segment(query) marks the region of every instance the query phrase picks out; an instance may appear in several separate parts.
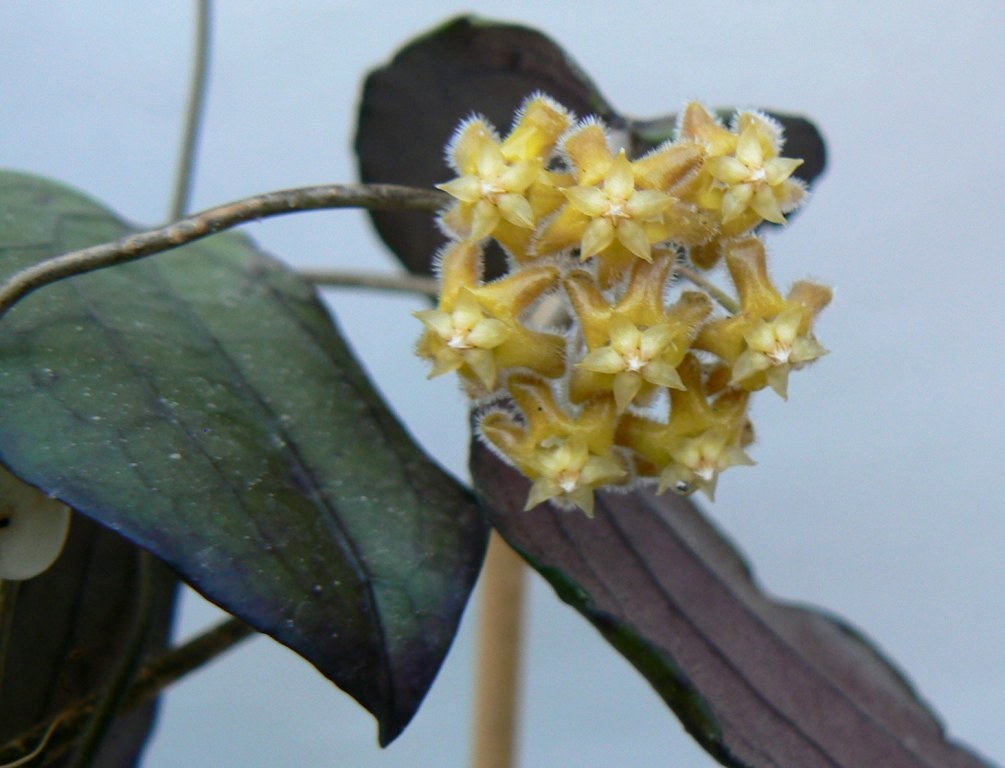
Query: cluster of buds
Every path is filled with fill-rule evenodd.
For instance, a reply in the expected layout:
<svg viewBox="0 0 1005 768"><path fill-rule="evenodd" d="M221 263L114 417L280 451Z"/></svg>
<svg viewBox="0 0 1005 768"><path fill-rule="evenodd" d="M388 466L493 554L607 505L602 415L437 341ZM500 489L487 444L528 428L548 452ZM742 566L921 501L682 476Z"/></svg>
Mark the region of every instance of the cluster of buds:
<svg viewBox="0 0 1005 768"><path fill-rule="evenodd" d="M792 175L803 161L782 156L781 127L763 114L741 111L728 129L700 104L688 104L673 140L634 160L614 148L607 128L595 117L580 121L548 97L535 94L521 109L505 139L483 118L466 119L447 148L448 160L459 176L439 187L457 200L440 218L451 240L438 259L441 290L437 308L415 313L424 326L417 354L432 361L431 377L456 371L481 414L478 429L481 439L532 481L527 508L546 501L592 514L595 488L633 488L644 482L685 495L699 489L713 498L719 474L728 467L753 463L745 450L754 437L747 410L752 392L769 387L785 398L789 373L826 354L813 335L813 320L832 298L828 287L800 281L784 297L768 276L765 247L754 231L764 220L780 224L805 198L805 185ZM484 253L492 239L508 254L509 274L489 282L484 279ZM724 260L734 291L721 291L701 274ZM680 276L690 277L694 290L679 290Z"/></svg>

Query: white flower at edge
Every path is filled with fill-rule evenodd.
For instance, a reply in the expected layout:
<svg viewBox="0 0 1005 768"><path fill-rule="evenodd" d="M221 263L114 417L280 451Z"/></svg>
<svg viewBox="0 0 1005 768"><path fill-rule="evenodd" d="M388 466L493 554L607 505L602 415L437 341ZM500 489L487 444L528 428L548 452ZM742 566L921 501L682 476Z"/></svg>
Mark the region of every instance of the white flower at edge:
<svg viewBox="0 0 1005 768"><path fill-rule="evenodd" d="M20 480L0 466L0 579L17 580L29 579L47 570L55 561L63 549L70 525L70 508Z"/></svg>

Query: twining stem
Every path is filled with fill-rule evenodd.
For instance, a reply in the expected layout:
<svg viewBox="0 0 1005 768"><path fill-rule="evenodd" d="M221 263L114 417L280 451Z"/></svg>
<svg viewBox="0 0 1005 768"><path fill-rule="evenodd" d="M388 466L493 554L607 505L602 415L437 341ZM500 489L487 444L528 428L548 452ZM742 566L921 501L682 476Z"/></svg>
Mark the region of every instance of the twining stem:
<svg viewBox="0 0 1005 768"><path fill-rule="evenodd" d="M351 272L330 270L301 270L297 272L303 278L316 285L327 287L354 287L397 292L420 294L436 298L439 291L439 283L436 278L407 274L386 274Z"/></svg>
<svg viewBox="0 0 1005 768"><path fill-rule="evenodd" d="M476 702L472 762L472 768L513 768L516 759L521 679L522 639L525 590L525 567L523 561L497 534L493 532L482 574L481 610L478 649Z"/></svg>
<svg viewBox="0 0 1005 768"><path fill-rule="evenodd" d="M127 236L114 242L90 247L51 258L16 273L0 285L0 319L4 316L17 301L39 288L65 278L133 261L189 243L253 220L311 210L359 207L375 210L413 211L435 213L450 201L446 194L436 190L420 189L387 184L359 184L355 185L329 185L289 189L258 195L209 209L165 226Z"/></svg>
<svg viewBox="0 0 1005 768"><path fill-rule="evenodd" d="M255 633L254 629L238 619L231 618L180 646L168 650L143 666L123 697L121 711L128 711L155 697L159 692L186 675ZM94 694L65 709L52 720L41 723L0 747L0 761L8 762L18 759L34 749L41 742L53 722L60 722L52 734L45 752L45 765L60 757L72 746L94 714L99 694Z"/></svg>
<svg viewBox="0 0 1005 768"><path fill-rule="evenodd" d="M0 768L18 768L31 762L43 753L49 743L49 741L56 729L65 713L53 720L37 745L31 752L14 761L2 764Z"/></svg>
<svg viewBox="0 0 1005 768"><path fill-rule="evenodd" d="M181 147L177 161L174 190L169 219L176 220L188 212L194 177L196 151L204 110L207 90L210 53L211 31L211 0L199 0L196 4L196 33L194 47L193 67Z"/></svg>

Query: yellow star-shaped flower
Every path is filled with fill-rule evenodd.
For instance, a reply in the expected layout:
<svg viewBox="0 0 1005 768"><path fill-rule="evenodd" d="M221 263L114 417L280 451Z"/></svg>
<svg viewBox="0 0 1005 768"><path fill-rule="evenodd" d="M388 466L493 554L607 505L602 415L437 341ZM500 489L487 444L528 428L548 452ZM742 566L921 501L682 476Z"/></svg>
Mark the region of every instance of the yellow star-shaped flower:
<svg viewBox="0 0 1005 768"><path fill-rule="evenodd" d="M682 204L673 194L675 188L696 171L702 160L701 149L693 143L668 144L634 162L629 161L625 151L611 152L603 126L596 121L586 123L566 138L563 149L574 168L577 185L561 189L568 202L547 225L532 245L536 254L545 255L577 247L583 260L599 256L610 274L603 282L610 283L636 259L651 260L652 245L669 240L691 243L707 240L711 233L709 226L693 207Z"/></svg>
<svg viewBox="0 0 1005 768"><path fill-rule="evenodd" d="M420 356L434 361L430 378L456 370L479 395L489 394L497 388L499 369L528 368L548 377L560 376L565 370L564 353L565 341L562 336L529 328L521 317L526 309L559 282L559 271L553 267L528 268L491 283L480 284L482 249L478 244L469 241L452 244L446 251L440 265L442 285L439 304L436 309L419 311L413 314L427 327L416 349Z"/></svg>
<svg viewBox="0 0 1005 768"><path fill-rule="evenodd" d="M791 210L802 195L802 189L789 179L803 160L778 156L777 139L764 118L747 112L741 119L742 129L738 137L735 153L729 155L710 158L706 166L710 175L722 184L723 192L721 202L722 223L726 225L751 211L762 219L779 224L785 224L784 210Z"/></svg>
<svg viewBox="0 0 1005 768"><path fill-rule="evenodd" d="M812 325L817 315L830 301L833 292L827 287L804 281L795 284L786 298L782 296L767 273L766 255L762 241L755 237L748 237L728 242L726 249L727 266L740 297L740 312L732 317L717 319L706 324L696 338L694 347L716 354L731 370L727 384L754 391L769 386L781 396L786 399L789 373L822 356L827 352L812 335Z"/></svg>
<svg viewBox="0 0 1005 768"><path fill-rule="evenodd" d="M636 261L624 294L616 304L610 304L588 273L578 270L565 277L564 284L582 328L587 353L574 369L570 386L570 398L577 403L600 395L613 394L618 412L623 412L631 403L649 400L659 389L684 387L675 369L683 359L699 326L712 309L710 300L703 293L685 292L675 305L667 307L664 298L666 284L673 273L674 257L667 252L656 252L658 256L653 262Z"/></svg>
<svg viewBox="0 0 1005 768"><path fill-rule="evenodd" d="M729 390L710 403L703 390L701 363L692 355L688 355L678 369L685 387L670 391L670 418L664 423L637 414L627 414L621 418L616 437L616 443L635 452L639 476L659 479L658 493L669 487L683 495L700 489L713 500L718 476L724 470L732 466L754 464L743 448L751 439L746 412L750 394L740 390Z"/></svg>
<svg viewBox="0 0 1005 768"><path fill-rule="evenodd" d="M537 222L560 206L563 198L553 189L562 177L546 170L547 161L558 139L568 128L572 119L569 112L545 96L534 96L523 106L512 130L505 140L500 141L493 127L484 119L475 117L462 124L448 147L447 156L452 167L460 174L457 178L437 186L460 202L441 217L445 227L459 238L479 241L493 235L519 257L525 257L528 244Z"/></svg>
<svg viewBox="0 0 1005 768"><path fill-rule="evenodd" d="M562 506L576 506L592 517L594 488L622 482L628 476L623 462L612 449L616 418L612 402L608 399L593 400L576 413L569 414L556 401L550 386L540 379L517 374L509 379L508 388L523 418L502 410L490 412L480 421L479 432L532 481L526 508L551 500Z"/></svg>
<svg viewBox="0 0 1005 768"><path fill-rule="evenodd" d="M806 186L792 175L804 161L780 156L784 141L781 126L765 115L749 111L738 113L733 131L723 127L714 115L699 103L690 103L682 116L679 137L697 142L705 148L706 160L701 171L681 196L717 217L719 229L716 237L691 249L691 259L700 268L709 269L720 259L723 240L749 231L765 220L779 224L785 224L785 214L795 209L805 198Z"/></svg>
<svg viewBox="0 0 1005 768"><path fill-rule="evenodd" d="M797 305L786 309L771 321L757 320L744 334L746 348L733 364L731 384L743 385L763 373L768 385L783 398L787 400L787 388L789 373L826 354L827 350L811 335L800 332L807 309Z"/></svg>

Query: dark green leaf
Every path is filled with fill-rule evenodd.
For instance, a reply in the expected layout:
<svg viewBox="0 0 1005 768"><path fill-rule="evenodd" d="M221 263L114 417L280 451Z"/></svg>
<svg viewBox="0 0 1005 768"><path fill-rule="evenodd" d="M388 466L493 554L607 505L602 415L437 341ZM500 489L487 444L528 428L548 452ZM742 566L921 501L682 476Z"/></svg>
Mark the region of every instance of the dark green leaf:
<svg viewBox="0 0 1005 768"><path fill-rule="evenodd" d="M658 497L648 492L598 494L595 519L543 505L523 513L529 482L478 443L471 454L476 489L496 529L553 584L559 595L587 617L620 652L633 663L674 710L691 734L723 765L747 768L872 768L986 768L990 765L946 738L943 728L902 675L852 627L822 612L772 600L760 590L737 550L690 502L668 493Z"/></svg>
<svg viewBox="0 0 1005 768"><path fill-rule="evenodd" d="M49 570L20 584L14 604L12 632L6 652L6 666L0 694L0 746L39 723L49 720L65 708L104 687L121 660L137 607L138 549L122 537L75 514L63 553ZM123 768L137 764L145 741L153 725L155 704L148 704L121 717L107 735L96 763L99 768ZM149 607L151 624L144 650L152 655L166 647L171 623L177 580L167 568L159 565L155 570L152 598ZM7 762L18 756L0 753L0 760Z"/></svg>
<svg viewBox="0 0 1005 768"><path fill-rule="evenodd" d="M207 597L304 656L378 717L382 743L391 741L413 716L449 646L483 557L486 526L469 493L427 459L389 412L346 348L310 286L239 236L228 233L134 264L77 277L42 289L21 302L0 325L0 460L19 476L157 554ZM54 183L7 173L0 180L0 273L5 275L52 254L119 238L128 228L103 207Z"/></svg>

